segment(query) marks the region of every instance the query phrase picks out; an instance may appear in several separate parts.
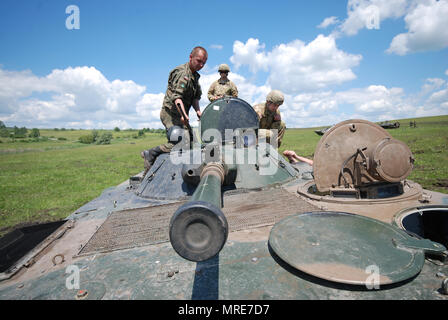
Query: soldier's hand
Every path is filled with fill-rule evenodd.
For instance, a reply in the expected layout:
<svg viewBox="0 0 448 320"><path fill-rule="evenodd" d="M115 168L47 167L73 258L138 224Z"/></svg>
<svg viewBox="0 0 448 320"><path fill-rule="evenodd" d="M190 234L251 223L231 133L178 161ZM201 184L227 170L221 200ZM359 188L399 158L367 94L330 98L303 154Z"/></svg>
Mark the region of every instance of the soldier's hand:
<svg viewBox="0 0 448 320"><path fill-rule="evenodd" d="M277 113L276 115L275 113L274 120L275 121L280 121L281 119L281 115Z"/></svg>
<svg viewBox="0 0 448 320"><path fill-rule="evenodd" d="M202 115L201 111L199 110L196 111L196 112L198 119L200 119Z"/></svg>

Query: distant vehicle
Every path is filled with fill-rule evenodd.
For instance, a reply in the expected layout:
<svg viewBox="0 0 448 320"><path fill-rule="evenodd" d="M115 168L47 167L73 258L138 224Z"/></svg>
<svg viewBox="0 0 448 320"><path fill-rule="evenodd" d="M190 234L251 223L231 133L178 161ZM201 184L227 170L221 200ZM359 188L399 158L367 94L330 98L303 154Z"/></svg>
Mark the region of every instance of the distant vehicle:
<svg viewBox="0 0 448 320"><path fill-rule="evenodd" d="M387 129L393 129L398 128L400 127L400 123L398 121L391 123L393 122L386 121L384 122L380 122L379 124L382 128Z"/></svg>
<svg viewBox="0 0 448 320"><path fill-rule="evenodd" d="M318 130L315 130L314 132L319 135L324 135L331 127L332 126L328 127Z"/></svg>

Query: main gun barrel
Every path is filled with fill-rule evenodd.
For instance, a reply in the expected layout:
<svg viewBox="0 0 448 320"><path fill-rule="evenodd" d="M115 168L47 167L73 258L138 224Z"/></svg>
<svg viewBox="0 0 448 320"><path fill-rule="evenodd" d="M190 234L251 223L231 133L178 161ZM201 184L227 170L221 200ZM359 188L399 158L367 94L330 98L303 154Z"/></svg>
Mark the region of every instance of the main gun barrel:
<svg viewBox="0 0 448 320"><path fill-rule="evenodd" d="M218 254L226 242L228 234L228 224L224 215L221 210L222 204L221 187L225 177L225 170L223 164L213 162L207 164L202 170L200 178L200 182L190 201L179 207L172 217L170 223L169 235L171 244L178 254L186 259L197 262L206 260Z"/></svg>

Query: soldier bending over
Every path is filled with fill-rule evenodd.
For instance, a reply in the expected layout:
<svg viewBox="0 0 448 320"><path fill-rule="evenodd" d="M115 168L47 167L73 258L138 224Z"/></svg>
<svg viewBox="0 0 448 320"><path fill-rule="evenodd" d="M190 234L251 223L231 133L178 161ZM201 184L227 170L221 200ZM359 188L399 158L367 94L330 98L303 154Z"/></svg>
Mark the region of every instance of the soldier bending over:
<svg viewBox="0 0 448 320"><path fill-rule="evenodd" d="M190 54L188 62L173 69L169 74L168 85L160 114L160 118L166 129L168 142L151 149L142 151L141 155L144 160L145 170L145 174L150 168L161 153L169 153L175 144L179 142L178 137L181 137L183 130L189 128L189 118L188 116L191 105L194 108L199 119L201 114L199 103L202 93L199 83L199 75L198 71L201 70L206 63L208 56L207 51L201 47L195 47Z"/></svg>

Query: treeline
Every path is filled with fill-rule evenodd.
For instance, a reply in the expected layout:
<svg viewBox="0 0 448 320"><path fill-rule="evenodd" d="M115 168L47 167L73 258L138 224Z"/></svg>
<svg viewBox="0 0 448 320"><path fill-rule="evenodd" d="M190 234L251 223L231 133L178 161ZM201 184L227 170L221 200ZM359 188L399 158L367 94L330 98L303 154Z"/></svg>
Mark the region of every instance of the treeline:
<svg viewBox="0 0 448 320"><path fill-rule="evenodd" d="M36 138L40 137L40 130L36 128L31 129L29 134L29 130L25 127L20 128L16 126L12 128L7 128L5 124L1 121L0 122L0 137L9 138L24 138L28 137L32 138Z"/></svg>
<svg viewBox="0 0 448 320"><path fill-rule="evenodd" d="M139 133L141 131L145 133L163 133L163 134L165 133L165 129L156 129L148 128L144 128L140 130L139 129ZM115 127L114 130L115 132L119 132L122 130L118 127ZM122 131L136 131L136 129L125 129Z"/></svg>

